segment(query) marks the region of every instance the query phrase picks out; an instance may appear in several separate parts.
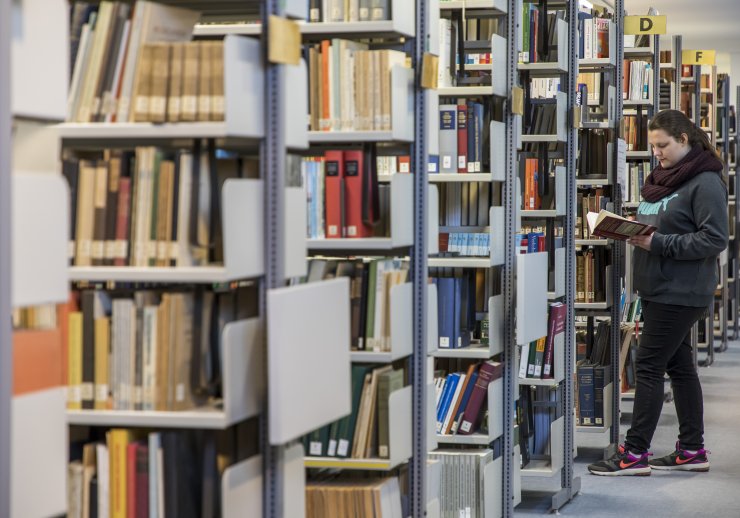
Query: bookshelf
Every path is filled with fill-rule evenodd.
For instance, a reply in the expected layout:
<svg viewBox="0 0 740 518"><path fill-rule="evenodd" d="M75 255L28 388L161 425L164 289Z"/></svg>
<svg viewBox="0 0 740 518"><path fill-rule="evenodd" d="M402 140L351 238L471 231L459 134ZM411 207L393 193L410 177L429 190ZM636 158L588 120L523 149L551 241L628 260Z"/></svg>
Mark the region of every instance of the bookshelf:
<svg viewBox="0 0 740 518"><path fill-rule="evenodd" d="M0 2L0 74L9 79L0 94L0 283L6 287L0 295L0 311L9 316L13 310L66 302L68 294L66 263L68 194L65 183L53 170L55 138L47 138L48 149L38 145L31 135L46 132L51 125L63 119L66 112L66 70L69 57L66 33L67 3L30 1L21 3ZM66 394L60 373L62 334L58 326L46 331L13 329L11 319L5 318L0 326L0 482L0 515L10 517L58 515L66 510L66 455L67 435L64 412ZM39 486L46 488L44 499L37 498ZM27 374L34 371L37 375L34 382ZM44 365L37 365L39 357L47 360ZM23 66L30 61L38 66ZM29 148L34 150L29 154L22 153ZM38 15L45 12L46 20Z"/></svg>
<svg viewBox="0 0 740 518"><path fill-rule="evenodd" d="M732 211L730 217L735 229L730 241L730 254L731 254L729 279L732 287L730 295L731 301L728 312L732 328L732 339L737 339L739 333L738 316L740 312L740 242L737 229L740 222L740 207L736 201L730 204ZM728 125L726 151L727 149L728 177L731 192L735 194L737 201L737 196L740 179L737 174L736 158L738 149L735 113L735 109L738 105L738 99L740 99L740 90L735 92L735 104L727 103L730 114ZM730 99L733 92L727 92Z"/></svg>

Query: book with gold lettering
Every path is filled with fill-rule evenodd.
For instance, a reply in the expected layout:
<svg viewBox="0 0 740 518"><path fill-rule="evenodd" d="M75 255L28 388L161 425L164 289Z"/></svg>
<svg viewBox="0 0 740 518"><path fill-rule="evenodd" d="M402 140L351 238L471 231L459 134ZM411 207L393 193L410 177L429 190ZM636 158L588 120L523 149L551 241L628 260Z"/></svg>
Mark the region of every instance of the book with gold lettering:
<svg viewBox="0 0 740 518"><path fill-rule="evenodd" d="M598 213L592 212L587 213L587 220L592 235L607 238L619 240L626 240L632 237L640 235L651 235L656 229L656 227L622 217L606 210L602 210Z"/></svg>

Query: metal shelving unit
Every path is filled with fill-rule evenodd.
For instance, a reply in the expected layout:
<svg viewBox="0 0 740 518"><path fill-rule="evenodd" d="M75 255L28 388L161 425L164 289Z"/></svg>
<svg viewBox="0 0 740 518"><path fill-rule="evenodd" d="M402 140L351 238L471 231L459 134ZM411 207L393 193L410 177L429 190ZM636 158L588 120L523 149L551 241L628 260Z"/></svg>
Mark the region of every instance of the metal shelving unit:
<svg viewBox="0 0 740 518"><path fill-rule="evenodd" d="M507 422L513 422L513 417L507 414L514 409L513 398L517 397L517 385L544 386L557 391L558 395L559 416L551 423L550 458L548 466L541 466L542 462L532 461L533 465L521 469L522 487L533 477L548 477L560 474L559 490L547 494L550 504L550 511L556 512L577 495L581 487L581 478L574 476L573 454L575 441L574 420L569 418L575 405L573 370L575 363L575 333L574 322L575 308L576 246L582 243L575 241L576 185L575 175L568 174L562 184L555 182L556 188L565 188L565 209L561 216L555 211L521 211L521 217L557 218L563 226L563 233L565 289L562 300L567 307L563 345L564 375L562 381L548 380L518 379L517 343L521 341L510 339L507 332L507 344L514 349L507 358L507 371L509 375L506 387ZM561 91L567 92L566 112L567 116L565 138L561 139L563 148L562 159L566 171L575 171L578 133L574 118L575 96L579 66L578 48L579 40L577 17L579 3L575 0L569 0L549 8L565 9L568 31L562 35L567 37L567 66L554 64L516 65L509 71L515 78L517 70L525 73L525 78L546 76L561 77ZM522 136L522 143L537 142L547 146L545 139ZM611 66L608 59L598 61L598 69ZM516 169L508 179L506 186L516 182ZM507 219L507 232L511 231L512 238L516 230ZM512 471L508 467L505 472L505 478L511 477ZM511 9L519 18L521 9ZM516 165L515 155L508 158ZM507 261L517 257L511 258L507 249ZM529 88L529 84L523 84L522 88ZM509 83L514 87L518 80Z"/></svg>
<svg viewBox="0 0 740 518"><path fill-rule="evenodd" d="M11 253L10 249L11 237L11 130L12 120L10 90L6 84L0 91L0 287L0 313L7 316L11 314L11 292L9 288L11 279ZM0 321L0 516L11 516L11 408L13 389L13 354L11 320L3 317ZM10 55L11 49L11 0L0 0L0 77L10 77L11 71Z"/></svg>
<svg viewBox="0 0 740 518"><path fill-rule="evenodd" d="M727 74L720 78L713 70L713 78L714 96L713 100L714 106L714 115L711 126L715 137L714 144L717 149L722 144L721 158L726 165L724 173L729 178L729 169L727 165L729 161L729 131L730 79ZM712 323L715 334L715 338L720 340L715 352L723 352L727 350L728 344L729 310L733 297L730 290L731 265L733 261L733 249L736 240L730 238L727 251L723 254L720 266L720 275L719 296L715 295L715 301L712 307L717 306L719 323L717 327L712 317ZM731 199L728 208L728 220L731 221L734 216L736 201ZM722 97L719 96L720 88L722 89Z"/></svg>

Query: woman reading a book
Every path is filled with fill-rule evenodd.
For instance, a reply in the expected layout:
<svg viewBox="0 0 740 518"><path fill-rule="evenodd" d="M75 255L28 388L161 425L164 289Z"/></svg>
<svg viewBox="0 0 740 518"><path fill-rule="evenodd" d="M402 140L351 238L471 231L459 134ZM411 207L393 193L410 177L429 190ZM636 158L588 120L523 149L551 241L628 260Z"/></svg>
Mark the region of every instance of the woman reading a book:
<svg viewBox="0 0 740 518"><path fill-rule="evenodd" d="M649 123L649 142L659 163L647 178L641 192L643 199L637 211L637 220L657 228L653 234L632 237L627 242L635 247L633 256L634 286L642 300L643 327L636 360L636 390L631 426L626 435L625 443L612 458L589 465L589 471L597 475L650 475L651 469L664 470L709 471L709 464L703 440L703 395L691 352L690 331L695 322L707 314L718 282L718 256L728 245L727 190L723 164L704 132L698 128L680 111L664 110ZM661 413L665 372L670 376L679 424L678 441L673 452L663 457L650 460L648 451Z"/></svg>

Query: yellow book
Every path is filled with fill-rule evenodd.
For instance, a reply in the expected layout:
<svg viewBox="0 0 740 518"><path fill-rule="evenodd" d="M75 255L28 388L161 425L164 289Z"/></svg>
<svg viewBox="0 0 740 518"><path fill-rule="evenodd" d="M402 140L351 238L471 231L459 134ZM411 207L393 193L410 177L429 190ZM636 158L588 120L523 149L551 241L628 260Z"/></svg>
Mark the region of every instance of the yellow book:
<svg viewBox="0 0 740 518"><path fill-rule="evenodd" d="M70 409L81 409L82 360L82 324L83 320L81 312L69 312L68 351L68 390L67 407Z"/></svg>
<svg viewBox="0 0 740 518"><path fill-rule="evenodd" d="M128 518L127 511L127 447L132 438L132 434L130 430L124 429L111 429L107 435L107 441L109 453L109 460L110 506L109 508L110 518Z"/></svg>
<svg viewBox="0 0 740 518"><path fill-rule="evenodd" d="M109 394L109 372L110 350L110 320L107 316L95 319L94 325L95 327L94 334L95 346L95 370L94 377L95 381L94 408L98 410L108 409L110 401Z"/></svg>

